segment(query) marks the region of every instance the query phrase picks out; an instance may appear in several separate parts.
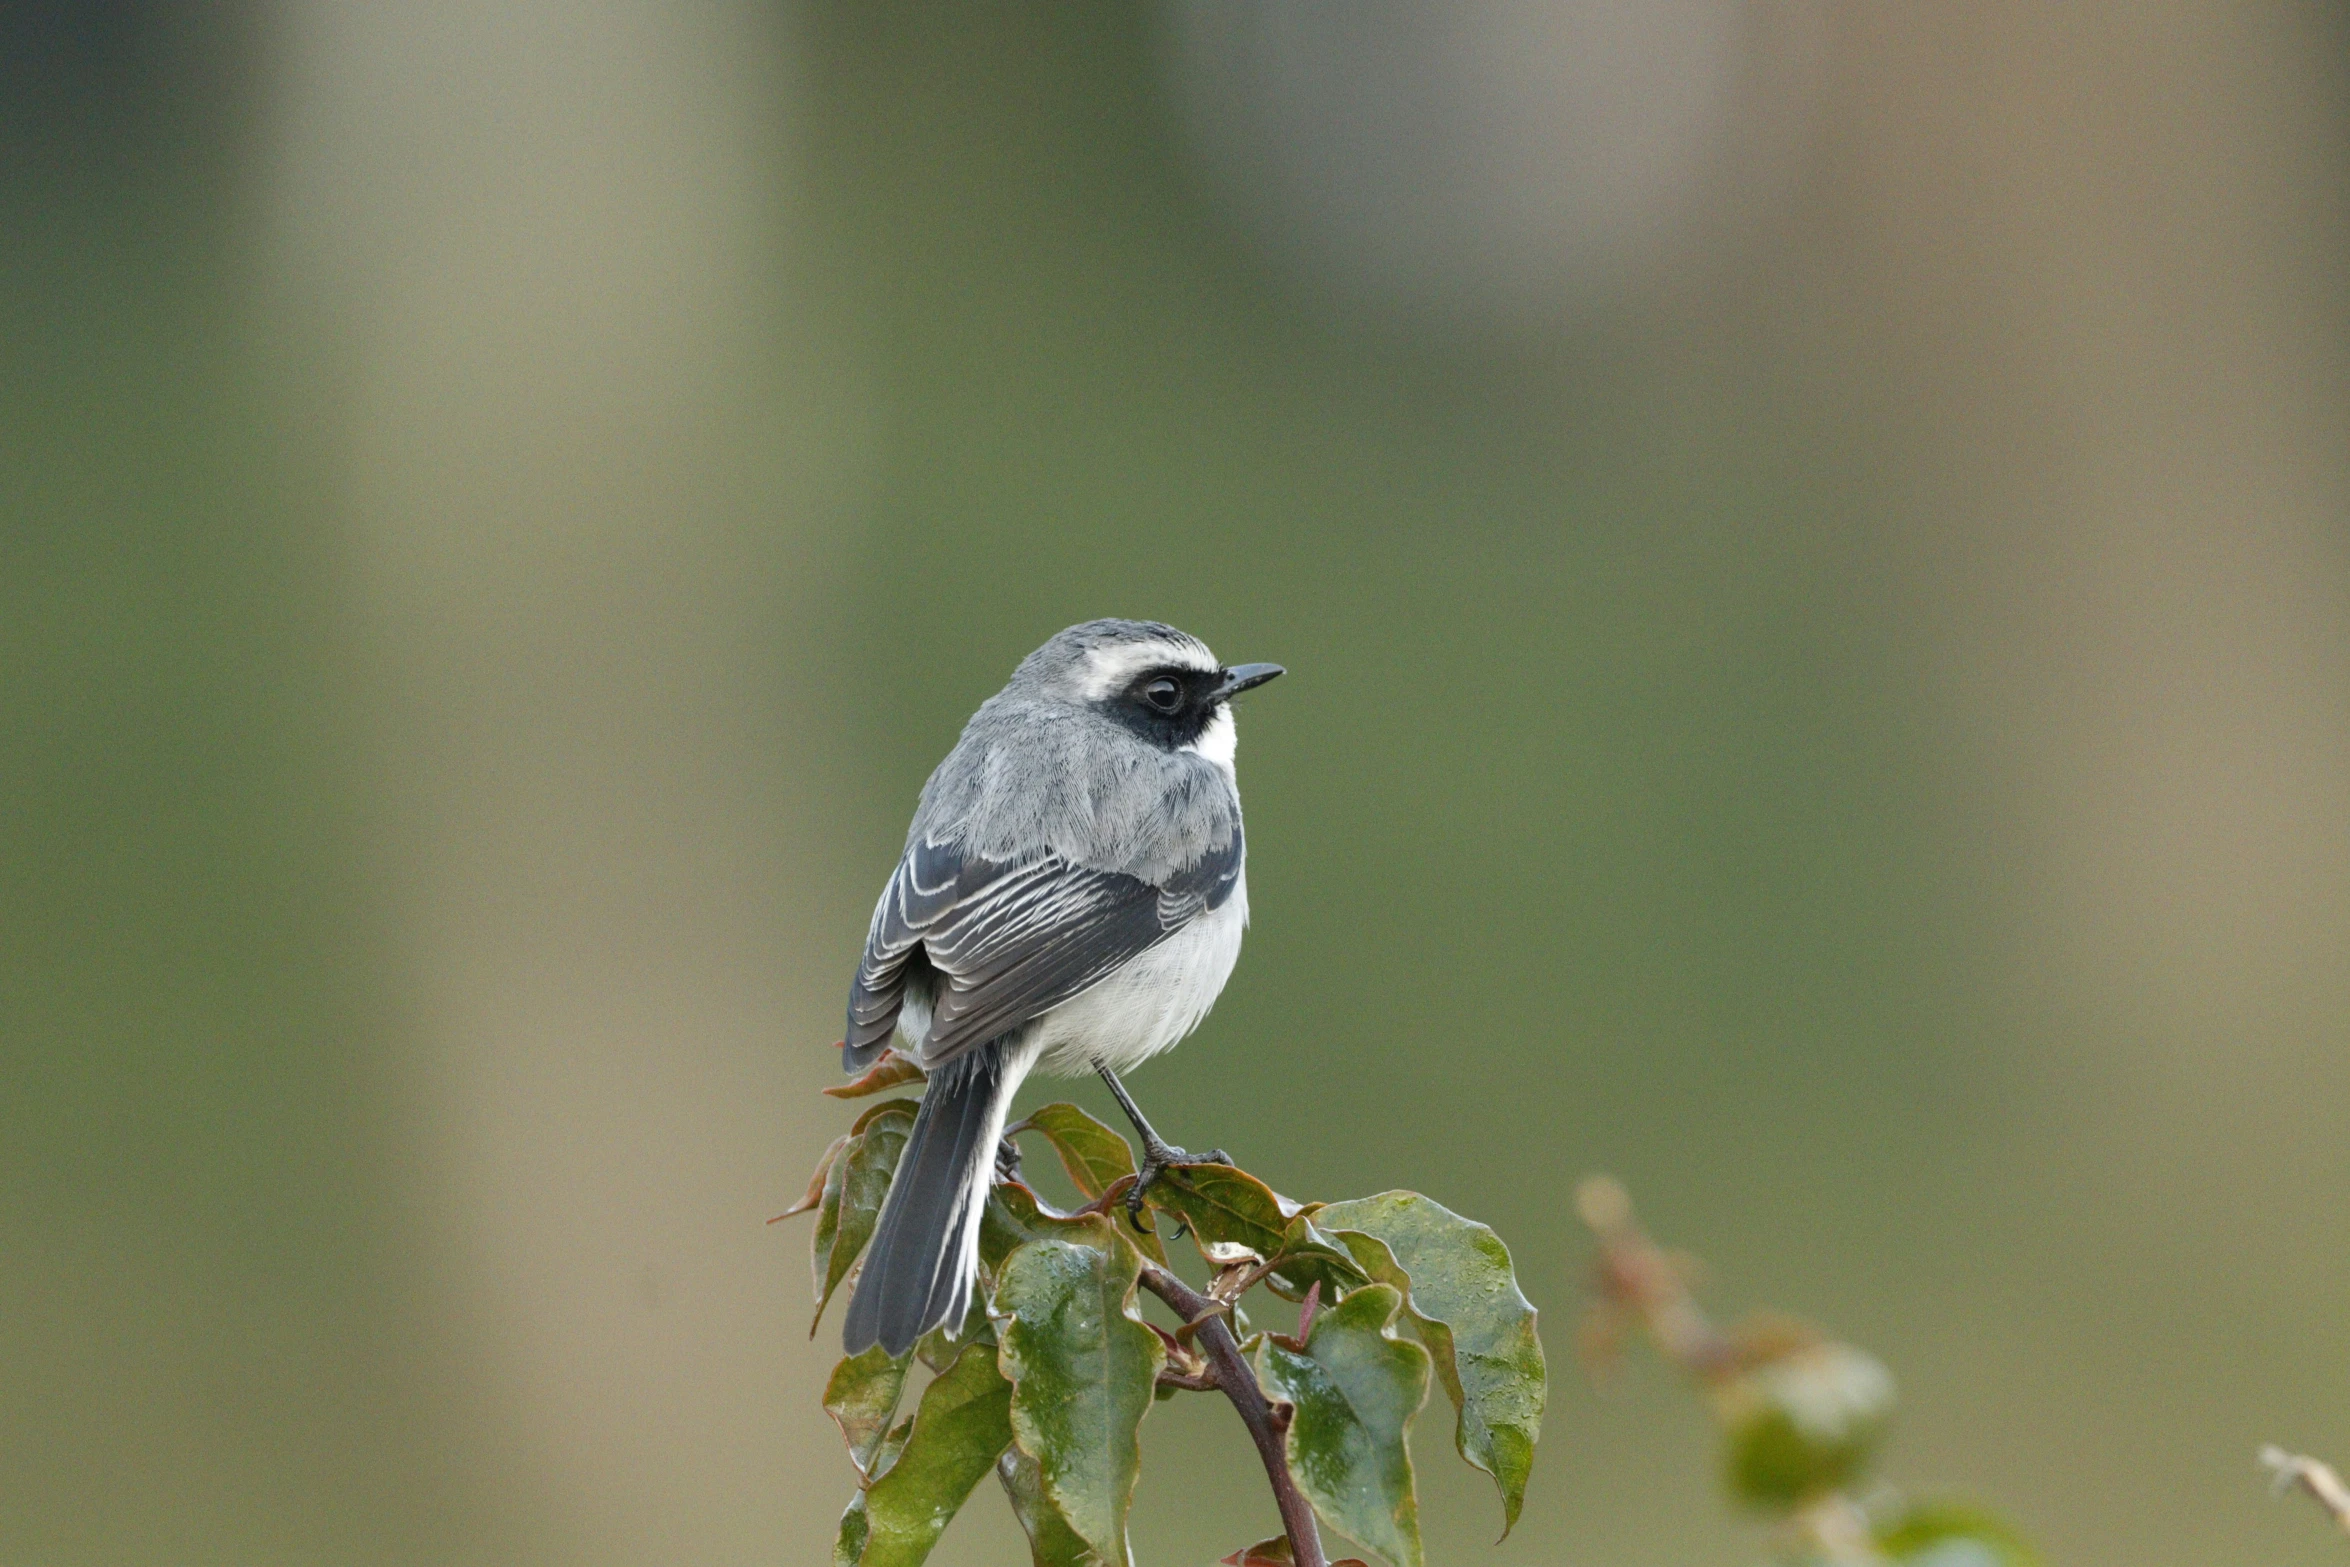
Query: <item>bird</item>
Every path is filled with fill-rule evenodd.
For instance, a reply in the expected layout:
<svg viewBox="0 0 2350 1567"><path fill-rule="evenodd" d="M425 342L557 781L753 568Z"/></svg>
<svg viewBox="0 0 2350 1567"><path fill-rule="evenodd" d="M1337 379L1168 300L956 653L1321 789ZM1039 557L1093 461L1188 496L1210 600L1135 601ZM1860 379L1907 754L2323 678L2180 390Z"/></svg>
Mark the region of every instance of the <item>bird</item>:
<svg viewBox="0 0 2350 1567"><path fill-rule="evenodd" d="M1235 967L1248 918L1243 821L1235 771L1234 698L1285 673L1271 663L1222 664L1202 640L1160 622L1103 618L1062 629L1019 663L1003 689L980 705L922 790L900 856L873 913L848 1000L842 1067L862 1073L892 1046L928 1079L844 1317L843 1348L853 1357L877 1344L897 1358L933 1328L962 1326L975 1286L980 1228L1011 1100L1032 1069L1100 1073L1139 1135L1144 1149L1132 1201L1169 1166L1231 1162L1219 1149L1195 1157L1158 1136L1118 1075L1178 1043L1204 1019Z"/></svg>

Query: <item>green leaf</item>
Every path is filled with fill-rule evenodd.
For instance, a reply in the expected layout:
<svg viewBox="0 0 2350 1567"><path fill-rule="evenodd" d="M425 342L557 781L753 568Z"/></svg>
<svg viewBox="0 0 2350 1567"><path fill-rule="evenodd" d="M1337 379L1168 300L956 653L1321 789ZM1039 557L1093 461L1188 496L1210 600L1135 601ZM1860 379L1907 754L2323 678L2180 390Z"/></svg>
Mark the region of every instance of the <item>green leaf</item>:
<svg viewBox="0 0 2350 1567"><path fill-rule="evenodd" d="M997 1338L984 1301L975 1296L961 1326L952 1330L944 1324L918 1339L913 1354L933 1372L944 1372L967 1346L974 1344L996 1345Z"/></svg>
<svg viewBox="0 0 2350 1567"><path fill-rule="evenodd" d="M1879 1549L1890 1559L1907 1567L2038 1567L2038 1555L2014 1529L1994 1515L1974 1507L1948 1502L1919 1502L1878 1527L1875 1537Z"/></svg>
<svg viewBox="0 0 2350 1567"><path fill-rule="evenodd" d="M846 1160L840 1156L857 1140L853 1134L842 1139L840 1150L828 1162L816 1212L817 1216L811 1242L811 1260L815 1296L820 1308L827 1295L827 1280L833 1251L838 1243L842 1196L846 1179Z"/></svg>
<svg viewBox="0 0 2350 1567"><path fill-rule="evenodd" d="M1048 1139L1070 1177L1088 1199L1098 1199L1118 1178L1135 1174L1136 1167L1130 1145L1111 1128L1072 1103L1053 1103L1039 1108L1011 1131L1034 1130Z"/></svg>
<svg viewBox="0 0 2350 1567"><path fill-rule="evenodd" d="M849 1143L834 1160L819 1207L812 1256L817 1308L809 1333L813 1337L827 1303L869 1241L913 1121L916 1101L892 1100L868 1110L856 1123Z"/></svg>
<svg viewBox="0 0 2350 1567"><path fill-rule="evenodd" d="M1722 1393L1722 1411L1728 1430L1727 1466L1730 1489L1745 1502L1772 1509L1788 1508L1845 1485L1864 1469L1889 1423L1896 1399L1893 1381L1880 1362L1850 1345L1832 1342L1806 1346L1763 1364L1737 1379Z"/></svg>
<svg viewBox="0 0 2350 1567"><path fill-rule="evenodd" d="M841 1567L919 1567L972 1490L991 1471L1012 1440L1009 1413L1012 1389L997 1369L995 1347L973 1343L925 1390L900 1454L872 1481L844 1514L835 1556ZM858 1535L851 1550L852 1520Z"/></svg>
<svg viewBox="0 0 2350 1567"><path fill-rule="evenodd" d="M1019 1182L998 1182L992 1189L982 1219L980 1250L982 1267L993 1274L1020 1244L1040 1238L1075 1239L1089 1242L1099 1235L1092 1215L1063 1215L1045 1207L1030 1189Z"/></svg>
<svg viewBox="0 0 2350 1567"><path fill-rule="evenodd" d="M834 1550L835 1567L855 1567L869 1539L871 1522L866 1509L865 1490L859 1489L852 1497L842 1516ZM910 1417L891 1429L881 1443L865 1483L869 1483L892 1464L902 1452L910 1435L913 1422Z"/></svg>
<svg viewBox="0 0 2350 1567"><path fill-rule="evenodd" d="M845 1100L864 1097L909 1083L926 1081L926 1074L922 1068L891 1050L886 1050L867 1071L849 1083L826 1087L821 1090L827 1096Z"/></svg>
<svg viewBox="0 0 2350 1567"><path fill-rule="evenodd" d="M1320 1284L1324 1301L1333 1301L1370 1280L1349 1249L1319 1228L1314 1219L1301 1212L1287 1220L1276 1266L1266 1278L1267 1287L1287 1299L1301 1300L1316 1283Z"/></svg>
<svg viewBox="0 0 2350 1567"><path fill-rule="evenodd" d="M1401 1291L1378 1283L1360 1289L1318 1317L1302 1353L1269 1336L1258 1343L1256 1369L1267 1394L1296 1408L1287 1440L1289 1462L1300 1487L1326 1522L1399 1567L1420 1567L1423 1561L1407 1429L1427 1395L1431 1357L1420 1344L1394 1338L1387 1330L1402 1304Z"/></svg>
<svg viewBox="0 0 2350 1567"><path fill-rule="evenodd" d="M1460 1217L1418 1193L1398 1191L1323 1207L1312 1215L1314 1225L1346 1244L1372 1278L1402 1289L1418 1335L1431 1351L1438 1375L1457 1408L1456 1449L1467 1462L1494 1477L1505 1510L1505 1537L1520 1515L1548 1392L1545 1360L1536 1329L1537 1312L1518 1287L1508 1249L1488 1226Z"/></svg>
<svg viewBox="0 0 2350 1567"><path fill-rule="evenodd" d="M998 1458L997 1473L1016 1517L1030 1541L1033 1567L1106 1567L1103 1561L1067 1523L1044 1494L1040 1467L1015 1443Z"/></svg>
<svg viewBox="0 0 2350 1567"><path fill-rule="evenodd" d="M860 1473L869 1479L876 1473L875 1460L891 1428L901 1398L909 1365L906 1357L891 1357L876 1344L858 1355L840 1360L829 1377L823 1405L839 1426Z"/></svg>
<svg viewBox="0 0 2350 1567"><path fill-rule="evenodd" d="M1176 1215L1190 1227L1203 1253L1210 1261L1220 1263L1230 1258L1214 1256L1209 1247L1235 1244L1265 1259L1279 1254L1288 1221L1275 1194L1255 1177L1228 1165L1203 1164L1167 1167L1146 1193L1150 1206Z"/></svg>
<svg viewBox="0 0 2350 1567"><path fill-rule="evenodd" d="M1152 1403L1166 1348L1134 1310L1140 1258L1101 1217L1089 1221L1096 1238L1089 1244L1054 1238L1032 1240L1011 1254L1000 1271L993 1307L1000 1325L1000 1368L1014 1385L1010 1417L1019 1448L1037 1460L1045 1495L1068 1526L1098 1556L1115 1567L1128 1567L1126 1523L1140 1466L1139 1425Z"/></svg>

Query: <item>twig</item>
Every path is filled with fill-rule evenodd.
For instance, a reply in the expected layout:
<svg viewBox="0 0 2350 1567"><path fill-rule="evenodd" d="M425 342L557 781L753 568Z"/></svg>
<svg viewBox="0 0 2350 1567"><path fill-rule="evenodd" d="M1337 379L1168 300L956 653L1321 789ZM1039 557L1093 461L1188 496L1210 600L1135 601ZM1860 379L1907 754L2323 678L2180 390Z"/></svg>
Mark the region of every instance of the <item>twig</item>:
<svg viewBox="0 0 2350 1567"><path fill-rule="evenodd" d="M1644 1328L1664 1357L1704 1381L1718 1383L1739 1370L1739 1345L1714 1325L1696 1303L1689 1287L1690 1264L1657 1246L1634 1220L1629 1196L1615 1180L1600 1176L1586 1179L1575 1194L1578 1211L1601 1245L1598 1262L1600 1305L1585 1333L1595 1343L1612 1343L1619 1323L1627 1320Z"/></svg>
<svg viewBox="0 0 2350 1567"><path fill-rule="evenodd" d="M1163 1368L1157 1375L1157 1385L1192 1391L1215 1391L1223 1388L1221 1378L1212 1366L1208 1366L1195 1373Z"/></svg>
<svg viewBox="0 0 2350 1567"><path fill-rule="evenodd" d="M2314 1499L2345 1532L2350 1532L2350 1487L2330 1465L2310 1457L2290 1453L2272 1444L2261 1448L2258 1456L2261 1464L2270 1470L2277 1493L2296 1486Z"/></svg>
<svg viewBox="0 0 2350 1567"><path fill-rule="evenodd" d="M1146 1262L1138 1282L1168 1304L1196 1334L1196 1341L1207 1356L1212 1375L1248 1429L1263 1461L1290 1545L1295 1567L1328 1567L1313 1510L1291 1474L1286 1457L1286 1434L1295 1410L1289 1404L1268 1401L1223 1316L1228 1307L1196 1291L1173 1273Z"/></svg>

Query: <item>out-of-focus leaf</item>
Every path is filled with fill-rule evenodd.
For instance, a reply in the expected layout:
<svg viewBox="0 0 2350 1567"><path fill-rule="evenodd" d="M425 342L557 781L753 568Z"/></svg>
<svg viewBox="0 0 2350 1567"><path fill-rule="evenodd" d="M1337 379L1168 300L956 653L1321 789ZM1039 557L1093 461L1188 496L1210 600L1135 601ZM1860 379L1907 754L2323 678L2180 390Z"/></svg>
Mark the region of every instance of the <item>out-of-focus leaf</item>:
<svg viewBox="0 0 2350 1567"><path fill-rule="evenodd" d="M1279 1535L1253 1544L1220 1559L1221 1567L1293 1567L1295 1558L1287 1535ZM1330 1561L1329 1567L1366 1567L1358 1558L1346 1558Z"/></svg>
<svg viewBox="0 0 2350 1567"><path fill-rule="evenodd" d="M1288 1219L1275 1266L1264 1282L1277 1294L1292 1300L1302 1300L1309 1290L1319 1283L1324 1301L1333 1301L1370 1280L1349 1249L1319 1228L1315 1220L1301 1213Z"/></svg>
<svg viewBox="0 0 2350 1567"><path fill-rule="evenodd" d="M892 1050L886 1050L862 1075L848 1083L825 1087L822 1091L825 1095L845 1100L865 1097L909 1083L926 1081L926 1073L921 1068Z"/></svg>
<svg viewBox="0 0 2350 1567"><path fill-rule="evenodd" d="M857 1121L848 1146L836 1157L820 1205L813 1249L817 1307L809 1335L813 1337L827 1304L870 1238L912 1125L916 1102L894 1099L870 1110Z"/></svg>
<svg viewBox="0 0 2350 1567"><path fill-rule="evenodd" d="M866 1509L865 1493L862 1488L853 1494L841 1518L834 1551L834 1567L855 1567L870 1535L870 1521ZM865 1482L869 1484L890 1466L902 1452L910 1435L913 1423L910 1417L893 1427L881 1443Z"/></svg>
<svg viewBox="0 0 2350 1567"><path fill-rule="evenodd" d="M1302 1353L1269 1336L1256 1344L1256 1369L1267 1394L1296 1407L1287 1442L1290 1466L1302 1489L1324 1521L1399 1567L1421 1567L1422 1553L1413 1476L1407 1445L1409 1424L1425 1399L1430 1376L1430 1355L1420 1344L1396 1339L1386 1331L1402 1305L1401 1291L1376 1283L1360 1289L1318 1317Z"/></svg>
<svg viewBox="0 0 2350 1567"><path fill-rule="evenodd" d="M836 1559L853 1567L919 1567L971 1491L994 1467L1011 1440L1009 1412L1012 1388L998 1371L994 1346L973 1344L924 1390L902 1451L861 1494L860 1536L853 1554L840 1555L851 1534L851 1517L845 1514Z"/></svg>
<svg viewBox="0 0 2350 1567"><path fill-rule="evenodd" d="M1879 1526L1874 1537L1879 1549L1890 1559L1907 1567L2038 1567L2039 1556L2011 1526L1988 1512L1964 1504L1922 1501Z"/></svg>
<svg viewBox="0 0 2350 1567"><path fill-rule="evenodd" d="M1829 1341L1803 1348L1749 1370L1724 1390L1720 1404L1728 1431L1727 1464L1729 1486L1742 1501L1781 1510L1847 1484L1865 1467L1890 1420L1895 1403L1894 1383L1882 1364L1854 1347Z"/></svg>
<svg viewBox="0 0 2350 1567"><path fill-rule="evenodd" d="M1067 1524L1044 1494L1040 1466L1015 1443L998 1459L997 1474L1019 1523L1029 1538L1033 1567L1105 1567L1105 1562Z"/></svg>
<svg viewBox="0 0 2350 1567"><path fill-rule="evenodd" d="M1218 1244L1238 1245L1266 1259L1279 1253L1288 1220L1271 1190L1253 1176L1230 1166L1204 1164L1167 1167L1149 1189L1146 1200L1153 1207L1176 1215L1189 1226L1204 1256L1212 1262L1225 1262L1209 1249Z"/></svg>
<svg viewBox="0 0 2350 1567"><path fill-rule="evenodd" d="M1098 1237L1089 1245L1051 1237L1030 1241L1010 1255L1000 1272L993 1305L1000 1327L999 1367L1014 1384L1010 1418L1020 1449L1038 1461L1044 1494L1068 1526L1098 1556L1115 1567L1129 1564L1125 1526L1140 1465L1139 1424L1150 1408L1166 1348L1133 1309L1140 1258L1100 1217L1092 1219Z"/></svg>
<svg viewBox="0 0 2350 1567"><path fill-rule="evenodd" d="M1403 1290L1416 1330L1434 1356L1435 1370L1457 1408L1456 1448L1466 1461L1494 1477L1505 1510L1505 1536L1519 1518L1546 1402L1548 1374L1536 1327L1537 1312L1518 1287L1508 1249L1488 1226L1460 1217L1418 1193L1396 1191L1323 1207L1312 1215L1312 1223L1345 1244L1371 1277Z"/></svg>
<svg viewBox="0 0 2350 1567"><path fill-rule="evenodd" d="M840 1360L829 1377L823 1404L841 1430L860 1473L870 1479L875 1473L875 1460L891 1428L903 1390L909 1362L905 1357L892 1358L876 1344L858 1355Z"/></svg>
<svg viewBox="0 0 2350 1567"><path fill-rule="evenodd" d="M802 1197L770 1223L816 1209L820 1204L830 1172L838 1156L850 1139L850 1134L844 1134L834 1139L824 1152L814 1170Z"/></svg>
<svg viewBox="0 0 2350 1567"><path fill-rule="evenodd" d="M1052 1103L1033 1111L1016 1130L1034 1130L1048 1139L1070 1177L1088 1199L1098 1199L1115 1179L1136 1173L1131 1147L1116 1131L1073 1104Z"/></svg>

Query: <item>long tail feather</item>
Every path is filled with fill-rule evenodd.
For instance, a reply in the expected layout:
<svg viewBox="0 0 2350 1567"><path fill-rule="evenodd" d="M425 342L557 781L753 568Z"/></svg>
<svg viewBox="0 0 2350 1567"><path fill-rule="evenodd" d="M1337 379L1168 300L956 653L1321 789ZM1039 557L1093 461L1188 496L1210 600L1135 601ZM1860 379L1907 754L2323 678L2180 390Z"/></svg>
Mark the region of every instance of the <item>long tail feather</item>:
<svg viewBox="0 0 2350 1567"><path fill-rule="evenodd" d="M1009 1103L1030 1062L999 1040L969 1052L936 1070L931 1076L880 1216L844 1321L844 1350L852 1356L879 1342L891 1356L904 1354L922 1335L943 1324L960 1324L969 1306L976 1273L979 1224Z"/></svg>

